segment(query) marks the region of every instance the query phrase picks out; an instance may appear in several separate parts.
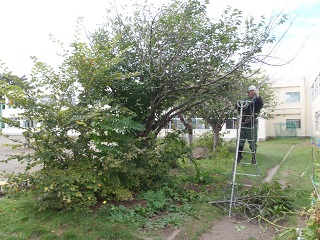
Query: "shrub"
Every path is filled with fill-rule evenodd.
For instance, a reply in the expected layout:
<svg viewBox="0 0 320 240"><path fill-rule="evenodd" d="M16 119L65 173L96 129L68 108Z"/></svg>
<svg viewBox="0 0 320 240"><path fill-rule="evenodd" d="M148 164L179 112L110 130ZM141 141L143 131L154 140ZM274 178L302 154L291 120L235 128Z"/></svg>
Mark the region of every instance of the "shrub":
<svg viewBox="0 0 320 240"><path fill-rule="evenodd" d="M202 134L198 137L199 138L194 139L192 146L195 147L199 146L203 146L207 148L212 152L213 146L213 139L214 137L213 132L206 132Z"/></svg>
<svg viewBox="0 0 320 240"><path fill-rule="evenodd" d="M200 138L195 139L192 145L193 147L202 146L203 146L210 150L211 154L214 154L215 157L219 157L226 158L228 157L235 152L236 146L235 138L229 141L225 141L220 136L219 141L219 143L217 147L213 153L213 144L214 136L213 132L207 132L203 134L199 137Z"/></svg>
<svg viewBox="0 0 320 240"><path fill-rule="evenodd" d="M21 127L30 141L30 147L34 149L34 153L17 158L28 163L28 169L36 165L42 165L42 169L35 173L33 179L28 182L32 187L32 192L40 201L41 208L75 209L86 209L104 200L123 200L130 199L135 191L147 189L163 180L172 167L177 167L177 163L181 158L188 157L189 151L185 142L174 133L169 135L162 139L149 135L149 138L140 138L138 134L145 130L143 126L136 121L137 115L124 107L116 100L102 94L103 89L112 87L119 78L128 78L134 74L124 75L115 71L112 67L120 61L120 56L114 56L112 47L102 51L97 45L91 48L84 43L73 42L73 51L66 53L65 60L61 65L58 72L36 59L30 81L23 81L19 78L15 79L16 90L5 93L9 99L13 99L13 107L18 107L24 109L19 117L39 124L35 124L29 128ZM22 186L16 179L12 178L9 181L18 183L12 185L12 193ZM9 123L13 120L3 118L3 122ZM77 95L77 101L73 100Z"/></svg>
<svg viewBox="0 0 320 240"><path fill-rule="evenodd" d="M91 148L89 139L82 139L82 149L76 148L76 138L73 146L72 141L69 142L69 147L74 147L77 151L73 152L69 149L63 149L61 145L56 149L69 154L64 154L57 152L50 148L48 141L38 141L37 147L47 150L44 152L34 152L39 159L45 159L43 168L32 175L24 175L17 177L13 175L10 179L11 185L11 193L19 192L25 189L31 189L33 194L40 200L39 204L42 209L48 208L67 209L86 209L97 204L97 202L105 200L126 200L131 199L134 192L150 188L155 185L159 185L165 178L170 170L178 165L178 161L182 155L187 157L189 152L185 142L177 137L179 135L171 134L165 138L156 140L153 145L146 149L139 149L132 145L129 152L121 154L113 149L98 147L103 150L96 153ZM87 140L87 146L83 143ZM131 147L128 143L127 148ZM23 184L27 181L28 184Z"/></svg>
<svg viewBox="0 0 320 240"><path fill-rule="evenodd" d="M216 149L214 153L215 156L221 158L228 158L234 155L236 150L236 141L237 140L233 139L229 141L222 141Z"/></svg>

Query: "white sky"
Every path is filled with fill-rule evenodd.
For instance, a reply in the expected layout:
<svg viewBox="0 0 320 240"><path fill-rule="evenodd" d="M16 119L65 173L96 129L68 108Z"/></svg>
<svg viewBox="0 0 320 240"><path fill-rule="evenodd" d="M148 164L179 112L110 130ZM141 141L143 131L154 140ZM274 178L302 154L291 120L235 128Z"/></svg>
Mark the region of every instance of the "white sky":
<svg viewBox="0 0 320 240"><path fill-rule="evenodd" d="M73 40L73 36L75 32L75 27L78 16L84 17L84 24L88 30L92 30L99 24L103 22L103 17L107 15L106 10L109 5L109 0L0 0L0 28L1 32L0 43L0 60L15 74L21 76L30 72L32 66L30 56L37 56L40 60L53 65L57 60L56 53L60 51L57 45L50 40L49 35L51 34L67 45ZM278 50L276 56L282 59L287 60L294 56L299 50L303 45L303 47L293 62L285 67L277 67L267 68L268 72L273 76L279 77L286 76L308 76L314 73L316 66L320 66L320 0L266 0L262 1L246 0L210 0L211 4L208 10L211 13L217 12L220 14L227 5L241 9L245 14L249 14L256 17L263 15L267 17L271 16L272 12L277 12L281 10L289 14L289 18L293 18L297 16L283 43ZM159 5L170 0L148 0ZM117 4L120 2L131 4L131 0L116 0ZM279 28L280 32L284 30Z"/></svg>

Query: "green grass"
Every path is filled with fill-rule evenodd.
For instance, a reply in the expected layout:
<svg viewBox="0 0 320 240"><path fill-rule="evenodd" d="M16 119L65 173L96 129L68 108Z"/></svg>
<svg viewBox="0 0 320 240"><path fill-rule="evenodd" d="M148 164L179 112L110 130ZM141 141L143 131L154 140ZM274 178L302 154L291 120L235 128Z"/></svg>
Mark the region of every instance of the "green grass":
<svg viewBox="0 0 320 240"><path fill-rule="evenodd" d="M182 224L171 228L167 226L163 229L141 229L135 222L135 216L131 216L134 222L118 222L108 216L106 211L79 212L48 210L39 212L36 205L36 201L27 196L16 198L10 198L6 197L0 198L0 239L6 240L27 239L127 239L133 240L146 238L156 240L167 239L167 234L177 228L182 229L176 239L197 239L212 226L213 222L227 214L221 208L211 205L208 201L223 197L227 183L231 176L234 154L227 157L218 154L210 159L196 161L199 169L198 174L195 170L194 165L190 163L185 163L181 171L175 171L176 180L197 190L196 198L200 196L200 200L191 203L192 209L188 217L184 218ZM310 201L309 195L313 190L310 177L312 170L312 159L311 150L313 146L308 139L271 139L265 142L259 142L257 157L258 165L262 179L266 179L268 170L280 163L293 145L294 147L271 181L282 181L291 188L291 192L294 196L294 203L297 209L309 205ZM239 171L248 171L249 167L239 166ZM181 221L178 215L183 213L176 209L177 221ZM250 155L246 155L244 160L248 160Z"/></svg>
<svg viewBox="0 0 320 240"><path fill-rule="evenodd" d="M81 240L94 239L142 239L135 235L135 232L127 226L112 223L102 220L102 218L93 213L78 213L69 211L65 212L50 211L48 210L40 212L36 209L35 202L30 198L26 197L22 197L16 200L8 198L0 198L0 239L6 240L33 239L77 239Z"/></svg>

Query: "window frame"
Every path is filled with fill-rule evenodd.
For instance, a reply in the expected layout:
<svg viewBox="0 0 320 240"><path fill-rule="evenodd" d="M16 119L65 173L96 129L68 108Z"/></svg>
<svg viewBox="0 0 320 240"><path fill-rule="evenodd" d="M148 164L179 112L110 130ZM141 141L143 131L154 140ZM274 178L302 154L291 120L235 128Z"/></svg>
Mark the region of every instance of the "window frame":
<svg viewBox="0 0 320 240"><path fill-rule="evenodd" d="M285 95L285 102L288 103L296 103L301 101L301 99L300 92L286 92ZM293 96L296 95L297 95L298 93L298 96ZM298 97L298 100L295 99Z"/></svg>
<svg viewBox="0 0 320 240"><path fill-rule="evenodd" d="M227 119L225 124L226 128L226 130L233 130L237 129L237 118L231 118ZM231 129L230 126L230 125L232 125Z"/></svg>

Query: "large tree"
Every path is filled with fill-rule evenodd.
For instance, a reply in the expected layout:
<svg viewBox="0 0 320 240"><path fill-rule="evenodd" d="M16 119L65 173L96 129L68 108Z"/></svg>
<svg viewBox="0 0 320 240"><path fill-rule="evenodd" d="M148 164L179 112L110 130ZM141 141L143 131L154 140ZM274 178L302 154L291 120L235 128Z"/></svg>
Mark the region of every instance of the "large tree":
<svg viewBox="0 0 320 240"><path fill-rule="evenodd" d="M112 86L105 86L103 80L97 86L103 94L119 100L123 105L137 115L136 120L145 126L145 130L139 132L139 136L147 136L152 132L158 133L173 117L197 107L210 99L217 100L222 98L227 94L238 88L244 76L250 71L251 65L265 59L260 54L264 46L275 41L271 34L274 27L284 19L274 19L266 23L263 18L256 23L252 17L245 18L240 10L228 8L224 11L222 17L213 20L207 16L206 4L199 0L189 0L187 1L174 1L169 5L152 12L147 6L137 5L132 15L126 16L118 14L114 15L110 14L109 21L95 33L92 42L104 46L108 43L108 39L113 36L119 36L118 52L126 50L123 60L115 69L127 72L138 72L136 76L113 81Z"/></svg>

